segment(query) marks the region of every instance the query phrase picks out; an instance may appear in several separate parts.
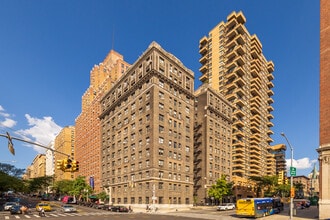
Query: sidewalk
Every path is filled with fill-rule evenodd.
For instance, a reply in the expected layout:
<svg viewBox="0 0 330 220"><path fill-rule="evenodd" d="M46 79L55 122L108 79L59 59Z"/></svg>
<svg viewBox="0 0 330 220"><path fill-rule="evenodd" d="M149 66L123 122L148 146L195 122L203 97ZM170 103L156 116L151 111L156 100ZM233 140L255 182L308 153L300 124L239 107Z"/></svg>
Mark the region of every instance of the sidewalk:
<svg viewBox="0 0 330 220"><path fill-rule="evenodd" d="M248 219L246 218L236 217L236 214L226 215L220 215L216 212L214 212L214 207L206 206L205 207L201 207L183 210L163 209L157 210L157 212L152 212L149 214L161 214L166 215L179 216L193 218L205 219L216 220L223 220L244 219ZM297 209L295 215L293 215L293 220L299 220L318 219L318 209L315 205L305 209ZM289 213L289 209L286 207L281 213L268 216L261 218L257 218L263 220L289 220L290 218ZM140 211L145 213L147 211L137 210L133 210L138 212Z"/></svg>

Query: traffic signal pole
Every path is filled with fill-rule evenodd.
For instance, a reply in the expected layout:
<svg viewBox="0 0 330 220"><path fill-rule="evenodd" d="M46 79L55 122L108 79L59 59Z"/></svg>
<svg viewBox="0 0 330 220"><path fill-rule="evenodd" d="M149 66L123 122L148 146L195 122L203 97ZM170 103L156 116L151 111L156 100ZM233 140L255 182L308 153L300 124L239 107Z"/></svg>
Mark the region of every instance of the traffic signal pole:
<svg viewBox="0 0 330 220"><path fill-rule="evenodd" d="M12 140L16 140L20 141L34 145L41 147L54 152L64 155L68 156L69 159L70 157L70 155L64 153L51 148L34 142L29 141L19 138L11 136L10 136L8 132L7 132L6 136L5 134L0 134L0 136L5 137L8 139L8 147L10 151L14 156L15 154L15 153L13 145Z"/></svg>

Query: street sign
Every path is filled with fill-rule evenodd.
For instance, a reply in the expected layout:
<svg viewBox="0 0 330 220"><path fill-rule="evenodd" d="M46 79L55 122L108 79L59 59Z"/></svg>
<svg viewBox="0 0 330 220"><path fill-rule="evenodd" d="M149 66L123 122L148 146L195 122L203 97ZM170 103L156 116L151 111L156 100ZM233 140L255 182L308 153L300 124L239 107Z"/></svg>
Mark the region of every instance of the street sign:
<svg viewBox="0 0 330 220"><path fill-rule="evenodd" d="M290 167L290 175L292 176L296 176L296 168L294 167Z"/></svg>

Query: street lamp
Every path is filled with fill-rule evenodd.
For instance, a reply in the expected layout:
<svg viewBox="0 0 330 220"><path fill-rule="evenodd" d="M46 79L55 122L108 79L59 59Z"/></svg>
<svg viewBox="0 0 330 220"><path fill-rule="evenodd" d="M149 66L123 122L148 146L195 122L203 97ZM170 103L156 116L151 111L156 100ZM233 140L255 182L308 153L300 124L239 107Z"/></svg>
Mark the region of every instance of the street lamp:
<svg viewBox="0 0 330 220"><path fill-rule="evenodd" d="M281 134L281 136L283 136L285 138L290 148L291 152L291 165L290 170L292 169L291 167L293 167L293 148L290 143L288 139L284 133L283 131ZM293 195L291 195L293 193L290 193L290 214L290 219L293 219ZM293 191L293 176L290 171L290 192L291 192L292 189Z"/></svg>

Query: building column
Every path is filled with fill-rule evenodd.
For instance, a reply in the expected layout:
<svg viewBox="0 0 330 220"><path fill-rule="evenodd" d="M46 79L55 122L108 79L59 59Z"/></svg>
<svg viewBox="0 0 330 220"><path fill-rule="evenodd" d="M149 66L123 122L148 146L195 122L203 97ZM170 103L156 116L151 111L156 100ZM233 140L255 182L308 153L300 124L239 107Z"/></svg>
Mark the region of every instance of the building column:
<svg viewBox="0 0 330 220"><path fill-rule="evenodd" d="M319 154L319 165L320 169L319 180L320 193L319 202L319 219L328 219L330 216L329 212L330 208L330 174L329 176L330 170L330 144L325 145L327 146L322 146L319 148L317 150Z"/></svg>

